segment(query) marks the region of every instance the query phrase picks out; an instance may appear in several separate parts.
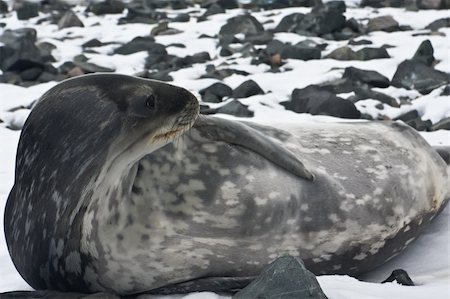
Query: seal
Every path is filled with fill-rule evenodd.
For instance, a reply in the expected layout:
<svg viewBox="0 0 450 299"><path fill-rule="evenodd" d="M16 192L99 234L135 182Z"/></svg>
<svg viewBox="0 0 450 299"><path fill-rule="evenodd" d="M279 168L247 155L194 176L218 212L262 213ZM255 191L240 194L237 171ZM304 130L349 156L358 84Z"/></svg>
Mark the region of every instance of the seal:
<svg viewBox="0 0 450 299"><path fill-rule="evenodd" d="M7 200L4 223L7 244L12 260L21 276L35 289L89 292L100 290L116 290L121 293L146 289L154 285L151 273L137 282L130 278L140 274L132 270L148 259L159 259L150 255L141 257L125 242L127 226L132 226L135 210L123 211L134 204L129 196L136 171L136 162L144 156L175 139L191 127L199 112L198 100L187 90L161 82L114 74L96 74L79 77L65 81L52 88L41 97L24 125L20 138L17 152L15 182ZM141 234L147 233L157 240L161 238L158 232L142 226L143 230L132 234L141 238ZM149 245L145 240L137 239L136 243ZM159 220L148 218L148 224ZM120 280L121 273L128 273ZM126 260L134 260L130 265Z"/></svg>
<svg viewBox="0 0 450 299"><path fill-rule="evenodd" d="M24 126L18 149L15 184L8 199L5 215L5 230L10 254L20 274L35 288L88 293L104 291L120 294L188 292L198 290L223 291L239 288L247 284L269 263L284 254L301 257L308 268L316 274L334 273L359 274L374 268L402 251L443 208L450 197L449 168L439 154L409 127L395 123L303 123L266 126L203 116L198 118L190 132L180 135L193 124L199 105L190 92L164 83L116 75L93 75L64 82L46 93L38 103ZM179 141L162 147L175 138Z"/></svg>
<svg viewBox="0 0 450 299"><path fill-rule="evenodd" d="M187 271L185 275L192 278L203 276L204 280L196 280L178 287L178 291L209 290L222 283L228 287L241 279L243 283L251 277L259 274L264 265L285 254L301 257L308 269L316 274L337 274L358 275L370 271L402 252L444 207L450 198L450 168L443 159L450 151L448 147L437 148L442 157L414 130L408 126L397 122L301 123L294 124L282 123L266 125L201 116L188 133L182 136L177 144L169 144L140 161L131 196L134 202L152 203L138 208L145 215L156 214L171 225L171 234L158 241L160 250L167 244L172 245L157 268L169 268L174 272ZM145 218L136 218L135 223L143 222ZM167 287L158 291L173 290Z"/></svg>

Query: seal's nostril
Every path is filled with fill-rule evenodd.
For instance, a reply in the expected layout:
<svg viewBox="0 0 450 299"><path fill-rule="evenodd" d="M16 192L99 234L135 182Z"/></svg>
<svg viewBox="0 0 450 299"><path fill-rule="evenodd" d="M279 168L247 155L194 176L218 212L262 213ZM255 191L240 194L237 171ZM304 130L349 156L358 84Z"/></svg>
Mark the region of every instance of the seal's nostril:
<svg viewBox="0 0 450 299"><path fill-rule="evenodd" d="M151 94L147 97L146 102L145 104L148 109L153 110L156 108L156 100L155 96Z"/></svg>

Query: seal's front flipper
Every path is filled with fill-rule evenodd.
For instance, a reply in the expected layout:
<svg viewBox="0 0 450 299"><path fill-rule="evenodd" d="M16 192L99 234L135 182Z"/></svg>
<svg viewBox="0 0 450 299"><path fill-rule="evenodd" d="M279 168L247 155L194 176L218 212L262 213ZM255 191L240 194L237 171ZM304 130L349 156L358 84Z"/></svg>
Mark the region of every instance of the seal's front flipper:
<svg viewBox="0 0 450 299"><path fill-rule="evenodd" d="M200 292L205 291L214 292L218 292L235 293L244 288L252 282L256 277L205 277L184 282L176 284L169 285L156 289L151 290L141 294L156 294L160 295L177 294L182 294L194 292Z"/></svg>
<svg viewBox="0 0 450 299"><path fill-rule="evenodd" d="M195 121L194 127L210 139L218 141L222 141L240 146L255 152L284 169L302 178L312 181L314 180L314 176L296 156L292 152L257 130L241 122L228 120L214 117L202 116Z"/></svg>

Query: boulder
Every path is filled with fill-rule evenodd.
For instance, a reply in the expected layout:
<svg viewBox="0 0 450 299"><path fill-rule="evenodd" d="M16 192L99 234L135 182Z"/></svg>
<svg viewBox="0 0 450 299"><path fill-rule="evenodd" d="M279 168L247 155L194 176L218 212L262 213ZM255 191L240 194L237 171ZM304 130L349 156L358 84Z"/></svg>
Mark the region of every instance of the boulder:
<svg viewBox="0 0 450 299"><path fill-rule="evenodd" d="M334 50L326 56L324 57L327 58L345 61L352 60L356 60L359 58L358 57L355 51L353 51L350 47L346 46L344 46Z"/></svg>
<svg viewBox="0 0 450 299"><path fill-rule="evenodd" d="M115 49L114 49L113 53L116 54L127 55L142 51L151 51L155 53L166 53L166 48L163 44L155 43L155 39L150 36L141 37L143 36L138 36L129 42Z"/></svg>
<svg viewBox="0 0 450 299"><path fill-rule="evenodd" d="M369 20L368 25L368 30L369 32L378 31L382 31L391 32L400 30L399 25L399 24L392 16L388 15L386 16L382 16L374 18Z"/></svg>
<svg viewBox="0 0 450 299"><path fill-rule="evenodd" d="M435 60L434 55L434 50L430 41L428 40L424 40L419 46L412 59L414 61L421 62L426 65L431 67L433 64Z"/></svg>
<svg viewBox="0 0 450 299"><path fill-rule="evenodd" d="M260 94L264 94L264 92L261 88L255 81L251 80L247 80L234 89L232 93L232 97L235 98L246 98L251 96Z"/></svg>
<svg viewBox="0 0 450 299"><path fill-rule="evenodd" d="M369 85L373 87L385 88L390 86L390 82L388 78L382 75L375 71L368 70L364 70L353 67L349 67L344 70L343 78L347 78L353 81L361 82Z"/></svg>
<svg viewBox="0 0 450 299"><path fill-rule="evenodd" d="M217 113L229 114L238 117L252 117L254 116L254 112L249 110L248 107L242 104L237 100L234 100L217 109Z"/></svg>
<svg viewBox="0 0 450 299"><path fill-rule="evenodd" d="M36 17L39 15L39 3L35 2L21 1L22 2L16 1L13 6L13 10L15 10L17 15L18 20L27 20L31 18Z"/></svg>
<svg viewBox="0 0 450 299"><path fill-rule="evenodd" d="M62 29L72 27L84 27L84 25L82 22L72 10L68 10L61 18L58 23L58 29Z"/></svg>
<svg viewBox="0 0 450 299"><path fill-rule="evenodd" d="M88 7L88 10L96 15L115 14L121 14L124 10L125 9L125 5L122 1L118 0L107 0L105 1L99 2L95 2L91 3Z"/></svg>
<svg viewBox="0 0 450 299"><path fill-rule="evenodd" d="M200 95L204 95L207 93L211 94L217 97L221 100L224 97L231 97L233 91L229 86L225 84L220 82L216 82L211 85L210 86L199 91Z"/></svg>
<svg viewBox="0 0 450 299"><path fill-rule="evenodd" d="M379 48L366 47L356 51L356 56L357 60L361 60L365 61L366 60L379 59L390 58L390 56L385 48L381 47L382 48Z"/></svg>
<svg viewBox="0 0 450 299"><path fill-rule="evenodd" d="M439 19L435 21L434 21L425 27L425 28L433 31L437 31L441 28L443 28L450 27L450 18L441 18L443 19Z"/></svg>

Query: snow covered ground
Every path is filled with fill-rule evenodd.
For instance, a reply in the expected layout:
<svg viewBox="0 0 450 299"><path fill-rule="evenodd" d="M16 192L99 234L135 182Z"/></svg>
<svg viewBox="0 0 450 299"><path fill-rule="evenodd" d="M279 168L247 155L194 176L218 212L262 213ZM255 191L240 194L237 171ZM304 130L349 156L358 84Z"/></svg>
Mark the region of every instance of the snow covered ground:
<svg viewBox="0 0 450 299"><path fill-rule="evenodd" d="M279 103L288 99L293 89L342 77L344 67L353 66L364 69L374 70L391 79L399 63L405 59L411 58L420 43L426 39L430 40L435 50L434 55L438 62L434 68L450 73L450 28L440 28L441 35L420 35L414 34L424 32L423 28L434 20L450 16L449 10L433 10L414 12L393 8L370 9L348 8L346 14L347 18L353 17L361 21L381 15L391 15L402 25L409 25L416 30L401 32L373 32L363 38L372 40L374 48L387 44L395 47L387 49L391 59L360 61L340 61L327 59L304 61L290 59L284 67L292 70L278 73L267 72L269 65L250 65L250 58L235 57L233 68L249 72L250 76L232 75L222 81L233 88L250 78L258 83L266 93L240 100L256 114L251 120L258 122L342 121L336 118L295 113L284 109ZM400 255L364 277L365 282L346 276L319 276L318 280L329 299L375 299L379 298L414 299L450 299L450 206L444 211L423 234ZM89 58L89 62L115 69L117 73L134 74L142 70L147 52L140 52L129 55L109 55L113 49L139 35L147 35L155 25L133 24L116 25L120 15L95 16L82 14L84 8L76 7L77 14L84 24L84 28L69 28L58 30L57 26L45 22L37 25L36 18L19 22L13 13L0 20L7 25L0 30L33 27L38 31L38 42L50 42L58 47L52 52L57 61L55 67L83 52L81 45L92 38L97 38L105 43L114 43L96 49L97 53L84 53ZM3 231L3 211L9 191L13 184L15 154L20 132L6 127L20 127L28 115L30 109L15 109L28 106L57 82L49 82L27 88L0 83L0 143L0 231ZM181 56L190 55L206 50L213 59L212 63L217 66L224 62L214 39L197 39L199 34L215 35L230 16L242 14L242 10L236 9L210 17L207 21L198 23L193 19L188 23L170 23L170 27L182 30L180 34L156 37L156 41L161 44L184 43L186 48L169 47L169 53ZM361 112L369 114L376 118L380 113L392 119L415 108L423 120L430 120L435 123L442 119L450 116L450 96L440 96L443 88L424 96L415 91L390 87L381 91L395 98L405 96L411 99L411 104L396 108L383 104L383 111L374 107L381 103L371 99L358 102L356 106ZM9 256L3 234L0 234L0 292L30 289L14 268ZM204 63L170 73L175 83L195 93L217 81L212 79L199 79L205 68ZM267 29L275 27L283 17L294 12L308 12L310 8L291 8L280 10L252 13ZM413 287L400 286L395 283L379 284L396 268L406 269L417 286ZM433 132L420 132L431 145L450 145L450 131L441 130ZM295 43L307 38L291 33L278 33L274 36L281 41ZM202 299L224 298L212 293L198 293L185 296L173 296L169 298ZM345 41L325 41L329 44L322 56L347 43ZM308 39L324 42L321 38L313 37ZM210 104L213 108L224 104ZM232 118L229 114L217 116ZM73 37L62 41L65 36ZM354 46L355 51L362 46Z"/></svg>

